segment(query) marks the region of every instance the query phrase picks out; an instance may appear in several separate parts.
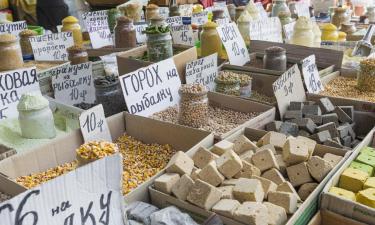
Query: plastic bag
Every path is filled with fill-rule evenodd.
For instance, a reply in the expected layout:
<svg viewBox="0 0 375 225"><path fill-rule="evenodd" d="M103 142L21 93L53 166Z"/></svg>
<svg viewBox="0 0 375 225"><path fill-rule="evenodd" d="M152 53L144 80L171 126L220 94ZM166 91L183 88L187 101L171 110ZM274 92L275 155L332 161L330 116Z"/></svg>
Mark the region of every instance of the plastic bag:
<svg viewBox="0 0 375 225"><path fill-rule="evenodd" d="M166 208L152 214L150 218L151 220L151 225L198 225L188 214L184 213L183 213L175 207L171 205L171 207Z"/></svg>

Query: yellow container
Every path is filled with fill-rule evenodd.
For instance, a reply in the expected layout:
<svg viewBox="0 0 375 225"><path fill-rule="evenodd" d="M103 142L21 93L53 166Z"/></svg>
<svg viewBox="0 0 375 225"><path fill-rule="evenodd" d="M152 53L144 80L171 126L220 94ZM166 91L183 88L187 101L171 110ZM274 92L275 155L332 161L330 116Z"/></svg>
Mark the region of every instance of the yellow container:
<svg viewBox="0 0 375 225"><path fill-rule="evenodd" d="M73 33L73 37L75 45L82 46L83 44L83 37L80 25L78 19L72 16L67 16L69 17L64 18L62 22L63 26L61 30L63 32L71 31Z"/></svg>
<svg viewBox="0 0 375 225"><path fill-rule="evenodd" d="M193 13L198 13L203 12L203 9L204 11L203 5L199 4L195 4L193 7Z"/></svg>
<svg viewBox="0 0 375 225"><path fill-rule="evenodd" d="M222 43L219 35L216 29L217 25L215 22L207 22L207 23L203 25L203 31L201 35L201 53L202 57L208 56L217 52L220 57L222 54Z"/></svg>
<svg viewBox="0 0 375 225"><path fill-rule="evenodd" d="M345 42L347 37L347 34L345 32L339 31L338 34L339 32L338 42Z"/></svg>
<svg viewBox="0 0 375 225"><path fill-rule="evenodd" d="M0 0L0 9L5 9L9 8L9 1L7 0Z"/></svg>
<svg viewBox="0 0 375 225"><path fill-rule="evenodd" d="M337 42L339 38L339 34L336 26L330 23L327 23L321 27L322 35L321 40L324 41L332 41Z"/></svg>

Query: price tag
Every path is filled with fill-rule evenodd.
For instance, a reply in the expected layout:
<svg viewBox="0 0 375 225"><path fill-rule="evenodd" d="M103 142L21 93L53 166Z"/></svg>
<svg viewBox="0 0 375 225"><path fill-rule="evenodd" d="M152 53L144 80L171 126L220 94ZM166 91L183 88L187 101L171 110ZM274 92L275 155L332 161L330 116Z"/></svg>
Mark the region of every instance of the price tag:
<svg viewBox="0 0 375 225"><path fill-rule="evenodd" d="M302 71L304 79L305 84L309 93L313 93L315 94L319 93L324 90L324 88L320 79L319 71L318 70L316 64L316 60L315 55L310 55L309 57L305 58L302 62Z"/></svg>
<svg viewBox="0 0 375 225"><path fill-rule="evenodd" d="M52 77L52 86L54 93L55 99L63 103L70 105L85 103L93 104L95 101L95 90L93 82L92 73L92 66L90 61L89 63L85 63L76 65L69 65L65 67L59 68L59 70L55 70L55 72Z"/></svg>
<svg viewBox="0 0 375 225"><path fill-rule="evenodd" d="M240 33L236 24L234 23L230 23L223 26L218 27L216 28L224 46L228 55L230 64L240 66L242 66L251 60L250 59L249 54L244 41Z"/></svg>
<svg viewBox="0 0 375 225"><path fill-rule="evenodd" d="M130 113L146 117L175 105L179 102L179 96L178 91L181 85L181 81L173 59L171 58L160 62L137 70L133 72L120 77L120 81L126 104Z"/></svg>
<svg viewBox="0 0 375 225"><path fill-rule="evenodd" d="M223 18L221 19L217 19L216 22L218 26L222 26L226 25L230 23L230 20L227 18Z"/></svg>
<svg viewBox="0 0 375 225"><path fill-rule="evenodd" d="M186 64L186 84L190 84L196 83L206 85L210 91L215 91L215 89L216 85L214 81L218 74L217 59L218 55L219 54L215 53L211 55L191 62Z"/></svg>
<svg viewBox="0 0 375 225"><path fill-rule="evenodd" d="M268 18L268 15L263 6L261 2L256 2L255 5L259 11L261 18Z"/></svg>
<svg viewBox="0 0 375 225"><path fill-rule="evenodd" d="M190 17L192 16L193 8L193 4L185 4L183 5L179 5L180 16L181 15L183 17Z"/></svg>
<svg viewBox="0 0 375 225"><path fill-rule="evenodd" d="M149 26L145 23L142 24L137 24L135 25L136 33L136 39L137 43L142 44L140 43L145 43L147 40L147 35L142 32L145 31L147 26Z"/></svg>
<svg viewBox="0 0 375 225"><path fill-rule="evenodd" d="M310 18L310 14L309 5L307 3L303 2L296 2L295 6L296 8L297 14L299 17L304 16L308 18Z"/></svg>
<svg viewBox="0 0 375 225"><path fill-rule="evenodd" d="M306 97L304 88L300 72L297 63L287 71L277 80L273 84L273 91L276 97L280 113L281 118L283 118L284 114L289 106L291 101L305 101Z"/></svg>
<svg viewBox="0 0 375 225"><path fill-rule="evenodd" d="M32 47L35 60L40 61L68 61L68 56L67 49L75 44L74 43L73 36L71 32L64 32L60 33L53 33L45 35L35 36L30 37L29 39Z"/></svg>
<svg viewBox="0 0 375 225"><path fill-rule="evenodd" d="M170 26L183 25L182 17L180 16L176 16L174 17L170 17L166 18L166 23Z"/></svg>
<svg viewBox="0 0 375 225"><path fill-rule="evenodd" d="M19 33L24 30L27 29L27 25L26 21L17 21L19 22L8 23L0 24L0 34L12 34L18 37Z"/></svg>
<svg viewBox="0 0 375 225"><path fill-rule="evenodd" d="M282 29L280 21L277 17L273 17L269 18L265 18L260 20L251 21L250 24L250 39L253 40L257 40L273 42L283 43L282 34Z"/></svg>
<svg viewBox="0 0 375 225"><path fill-rule="evenodd" d="M285 37L285 42L288 43L290 42L288 41L290 41L294 31L294 27L296 23L296 21L295 20L294 22L287 24L283 26L283 30Z"/></svg>
<svg viewBox="0 0 375 225"><path fill-rule="evenodd" d="M82 17L86 26L87 32L89 33L90 37L91 43L94 49L101 48L107 46L112 46L113 44L112 36L109 28L108 21L108 13L107 9L102 11L95 11L84 13Z"/></svg>
<svg viewBox="0 0 375 225"><path fill-rule="evenodd" d="M35 92L40 93L40 89L35 66L30 68L25 68L11 71L1 72L0 75L0 96L2 101L0 101L0 120L10 118L17 118L18 114L17 105L23 93Z"/></svg>
<svg viewBox="0 0 375 225"><path fill-rule="evenodd" d="M79 118L81 130L85 143L92 141L107 141L112 142L112 139L108 126L105 116L104 111L102 104L100 104L88 110L86 110L81 114Z"/></svg>
<svg viewBox="0 0 375 225"><path fill-rule="evenodd" d="M169 8L167 7L159 7L159 15L163 17L164 18L168 18L169 16Z"/></svg>
<svg viewBox="0 0 375 225"><path fill-rule="evenodd" d="M208 22L208 12L206 11L205 11L198 13L194 13L191 18L191 24L202 25Z"/></svg>
<svg viewBox="0 0 375 225"><path fill-rule="evenodd" d="M178 44L190 46L194 46L195 41L194 43L193 31L191 25L180 25L176 26L172 26L171 28L173 41L174 44Z"/></svg>

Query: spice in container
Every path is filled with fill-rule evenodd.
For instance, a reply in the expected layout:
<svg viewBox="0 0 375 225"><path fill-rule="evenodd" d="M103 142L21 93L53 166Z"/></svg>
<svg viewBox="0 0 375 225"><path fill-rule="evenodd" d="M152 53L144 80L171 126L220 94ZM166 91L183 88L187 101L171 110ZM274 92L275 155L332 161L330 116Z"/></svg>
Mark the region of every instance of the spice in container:
<svg viewBox="0 0 375 225"><path fill-rule="evenodd" d="M215 53L218 53L219 57L222 53L222 42L218 33L216 29L217 28L217 24L209 21L203 25L203 31L201 34L201 53L202 57L205 57L211 55Z"/></svg>
<svg viewBox="0 0 375 225"><path fill-rule="evenodd" d="M240 84L241 82L239 77L238 74L231 71L220 71L218 76L215 78L216 88L216 92L217 92L228 95L240 96Z"/></svg>
<svg viewBox="0 0 375 225"><path fill-rule="evenodd" d="M208 91L205 85L199 84L186 84L181 86L179 90L180 97L179 110L178 120L180 125L185 125L197 128L208 123L208 115L209 107L207 95Z"/></svg>
<svg viewBox="0 0 375 225"><path fill-rule="evenodd" d="M375 91L375 60L374 58L371 58L363 60L360 63L360 69L357 76L357 88L362 91L367 91L371 92Z"/></svg>
<svg viewBox="0 0 375 225"><path fill-rule="evenodd" d="M83 37L81 27L79 24L79 23L78 19L72 16L68 16L62 20L62 26L63 24L61 31L64 32L72 32L75 45L80 46L84 45L83 44Z"/></svg>
<svg viewBox="0 0 375 225"><path fill-rule="evenodd" d="M117 23L115 29L114 28L115 38L115 47L118 48L132 48L136 47L136 32L135 27L132 20L130 18L123 16L122 16L117 19Z"/></svg>
<svg viewBox="0 0 375 225"><path fill-rule="evenodd" d="M171 38L170 27L167 25L156 26L154 25L149 25L144 32L147 36L147 49L149 60L152 62L158 62L172 57L173 55L172 36Z"/></svg>
<svg viewBox="0 0 375 225"><path fill-rule="evenodd" d="M89 62L88 55L88 54L85 48L80 46L75 45L73 46L72 46L67 49L68 55L68 59L71 63L71 65L75 65L84 63Z"/></svg>
<svg viewBox="0 0 375 225"><path fill-rule="evenodd" d="M18 69L22 67L23 67L23 60L21 48L16 36L15 36L11 34L3 34L1 35L0 36L0 53L1 51L0 58L0 71L5 71Z"/></svg>
<svg viewBox="0 0 375 225"><path fill-rule="evenodd" d="M263 58L263 65L264 69L280 71L286 71L287 63L286 50L283 48L276 46L272 46L274 47L270 47L265 50L265 54Z"/></svg>
<svg viewBox="0 0 375 225"><path fill-rule="evenodd" d="M146 21L149 22L151 18L155 17L155 16L159 15L159 7L157 5L153 4L149 4L148 6L147 4L146 11Z"/></svg>
<svg viewBox="0 0 375 225"><path fill-rule="evenodd" d="M18 120L20 125L22 137L32 139L50 139L55 137L56 133L54 123L54 119L53 114L49 106L49 101L45 98L39 93L31 93L23 94L20 99L17 107L19 114Z"/></svg>
<svg viewBox="0 0 375 225"><path fill-rule="evenodd" d="M32 60L33 58L33 51L29 38L33 36L37 36L38 35L37 32L32 30L27 29L25 30L24 30L19 33L20 41L21 48L24 61L25 60Z"/></svg>
<svg viewBox="0 0 375 225"><path fill-rule="evenodd" d="M114 75L107 76L98 78L94 81L96 101L97 104L102 104L105 112L105 116L108 117L126 110L126 104L123 95L118 77Z"/></svg>
<svg viewBox="0 0 375 225"><path fill-rule="evenodd" d="M82 166L90 163L99 159L115 154L118 150L116 144L110 142L102 141L94 141L83 144L76 151L76 157L78 162L78 166Z"/></svg>

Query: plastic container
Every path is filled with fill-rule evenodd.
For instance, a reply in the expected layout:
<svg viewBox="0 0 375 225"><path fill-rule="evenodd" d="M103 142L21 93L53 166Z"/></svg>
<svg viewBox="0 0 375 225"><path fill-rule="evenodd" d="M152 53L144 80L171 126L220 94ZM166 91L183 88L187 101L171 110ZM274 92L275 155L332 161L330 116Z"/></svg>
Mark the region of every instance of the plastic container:
<svg viewBox="0 0 375 225"><path fill-rule="evenodd" d="M347 12L347 9L339 7L337 8L336 8L332 17L331 22L334 25L339 29L341 28L341 24L345 23L349 23L350 21L350 16Z"/></svg>
<svg viewBox="0 0 375 225"><path fill-rule="evenodd" d="M159 7L157 5L153 4L149 4L146 8L146 21L150 21L150 19L154 17L159 15Z"/></svg>
<svg viewBox="0 0 375 225"><path fill-rule="evenodd" d="M345 24L341 24L341 28L340 31L342 31L348 34L349 35L355 33L357 31L356 27L354 23L343 23Z"/></svg>
<svg viewBox="0 0 375 225"><path fill-rule="evenodd" d="M224 94L229 95L240 96L241 81L239 76L240 75L231 71L221 71L217 77L215 79L216 87L215 91Z"/></svg>
<svg viewBox="0 0 375 225"><path fill-rule="evenodd" d="M89 62L88 55L88 54L85 48L80 46L75 45L73 46L72 46L67 49L68 55L68 60L69 60L71 65L75 65L84 63Z"/></svg>
<svg viewBox="0 0 375 225"><path fill-rule="evenodd" d="M0 35L0 53L1 51L0 58L0 71L4 71L20 69L23 65L23 60L21 48L17 38L13 35L9 34L4 34Z"/></svg>
<svg viewBox="0 0 375 225"><path fill-rule="evenodd" d="M84 45L83 44L83 37L81 29L81 27L79 24L79 23L78 19L72 16L69 16L62 20L62 22L63 26L61 30L63 32L70 31L73 33L73 37L75 45L80 46Z"/></svg>
<svg viewBox="0 0 375 225"><path fill-rule="evenodd" d="M338 34L337 27L334 25L329 23L324 25L323 25L321 29L322 31L322 38L321 36L322 41L328 41L337 42L339 37L339 32Z"/></svg>
<svg viewBox="0 0 375 225"><path fill-rule="evenodd" d="M286 50L283 48L275 46L274 46L266 49L265 50L265 54L263 58L263 65L264 69L280 71L286 71L287 67L287 63Z"/></svg>
<svg viewBox="0 0 375 225"><path fill-rule="evenodd" d="M149 60L152 62L158 62L172 57L173 53L172 38L169 32L168 33L152 34L147 34L147 48Z"/></svg>
<svg viewBox="0 0 375 225"><path fill-rule="evenodd" d="M283 26L290 23L294 22L294 19L292 19L291 14L290 12L289 12L284 11L280 12L278 16L280 20L282 26Z"/></svg>
<svg viewBox="0 0 375 225"><path fill-rule="evenodd" d="M118 48L133 48L137 46L136 37L136 32L135 27L132 20L126 17L122 16L117 19L117 23L114 30L115 38L115 47Z"/></svg>
<svg viewBox="0 0 375 225"><path fill-rule="evenodd" d="M207 95L208 91L206 87L200 84L194 84L190 85L184 85L180 88L179 92L180 96L179 109L178 120L180 125L184 125L192 127L197 128L207 125L209 120L209 104Z"/></svg>
<svg viewBox="0 0 375 225"><path fill-rule="evenodd" d="M294 31L290 41L291 44L300 45L310 47L314 47L314 35L311 21L307 18L302 16L297 21L294 27Z"/></svg>
<svg viewBox="0 0 375 225"><path fill-rule="evenodd" d="M27 30L22 31L19 33L20 41L21 48L23 57L25 60L29 60L33 59L33 50L29 39L30 37L38 35L37 32L30 30L27 29Z"/></svg>
<svg viewBox="0 0 375 225"><path fill-rule="evenodd" d="M205 57L218 52L218 56L222 54L222 43L219 35L216 29L217 25L216 23L212 22L207 22L207 23L203 25L203 31L201 34L201 53L202 57Z"/></svg>
<svg viewBox="0 0 375 225"><path fill-rule="evenodd" d="M289 8L286 3L286 0L275 0L273 1L272 12L271 16L274 17L278 17L279 13L284 11L285 12L290 12Z"/></svg>
<svg viewBox="0 0 375 225"><path fill-rule="evenodd" d="M235 19L236 22L241 15L246 9L245 6L240 6L236 8Z"/></svg>

